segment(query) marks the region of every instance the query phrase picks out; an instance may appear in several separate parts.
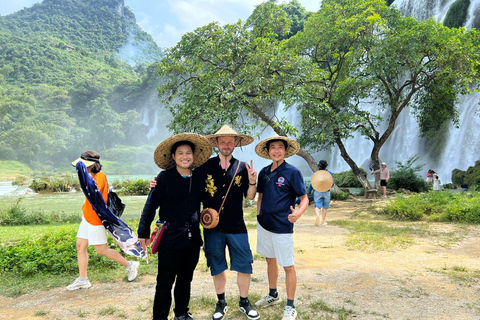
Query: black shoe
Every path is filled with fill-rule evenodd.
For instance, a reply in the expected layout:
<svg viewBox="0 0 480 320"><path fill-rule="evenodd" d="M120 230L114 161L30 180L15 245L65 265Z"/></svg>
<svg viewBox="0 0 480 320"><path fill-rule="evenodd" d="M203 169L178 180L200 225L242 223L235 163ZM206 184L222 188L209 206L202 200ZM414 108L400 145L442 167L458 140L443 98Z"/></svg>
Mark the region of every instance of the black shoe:
<svg viewBox="0 0 480 320"><path fill-rule="evenodd" d="M219 300L216 304L216 308L214 313L212 316L212 320L223 320L225 315L228 310L227 304L225 300Z"/></svg>
<svg viewBox="0 0 480 320"><path fill-rule="evenodd" d="M176 317L172 320L194 320L196 319L192 318L190 313L188 312L179 316L174 316Z"/></svg>
<svg viewBox="0 0 480 320"><path fill-rule="evenodd" d="M249 300L247 300L246 303L239 302L239 310L246 315L248 319L252 320L256 320L260 318L260 314L254 309Z"/></svg>

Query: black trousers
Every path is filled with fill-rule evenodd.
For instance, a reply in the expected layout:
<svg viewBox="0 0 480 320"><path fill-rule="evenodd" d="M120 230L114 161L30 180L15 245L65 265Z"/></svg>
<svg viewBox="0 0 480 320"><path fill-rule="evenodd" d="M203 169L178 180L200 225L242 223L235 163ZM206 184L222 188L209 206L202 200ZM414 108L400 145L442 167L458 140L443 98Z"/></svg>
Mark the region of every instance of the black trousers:
<svg viewBox="0 0 480 320"><path fill-rule="evenodd" d="M179 316L187 312L190 299L191 287L191 283L194 271L199 259L200 249L200 245L191 243L189 247L178 249L165 249L161 248L158 252L158 269L156 289L153 307L153 320L166 320L169 313L172 301L171 290L175 282L174 295L175 306L174 310L175 316Z"/></svg>

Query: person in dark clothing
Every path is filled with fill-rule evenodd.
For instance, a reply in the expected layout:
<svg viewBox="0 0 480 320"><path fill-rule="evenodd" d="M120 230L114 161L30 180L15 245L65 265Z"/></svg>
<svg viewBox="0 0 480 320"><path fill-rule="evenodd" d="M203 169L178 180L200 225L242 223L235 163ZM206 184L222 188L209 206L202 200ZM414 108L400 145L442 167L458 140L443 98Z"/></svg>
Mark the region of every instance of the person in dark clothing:
<svg viewBox="0 0 480 320"><path fill-rule="evenodd" d="M202 180L192 168L202 164L210 157L212 149L205 137L191 133L185 133L173 136L160 143L155 152L154 158L159 167L166 170L160 172L156 179L158 184L150 191L142 213L138 229L139 238L144 248L150 235L150 226L156 215L156 209L160 207L159 218L168 225L164 232L158 250L158 267L157 282L153 308L153 320L167 320L172 301L171 292L174 283L175 316L174 320L193 320L188 307L190 298L191 284L195 267L198 263L200 248L202 242L199 225L200 202L202 195Z"/></svg>

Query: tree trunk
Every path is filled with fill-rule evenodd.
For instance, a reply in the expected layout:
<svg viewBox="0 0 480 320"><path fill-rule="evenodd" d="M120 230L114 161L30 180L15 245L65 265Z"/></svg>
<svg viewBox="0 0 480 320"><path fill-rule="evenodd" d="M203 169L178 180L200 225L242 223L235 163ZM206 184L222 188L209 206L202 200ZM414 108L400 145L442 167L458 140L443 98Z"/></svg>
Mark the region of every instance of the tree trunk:
<svg viewBox="0 0 480 320"><path fill-rule="evenodd" d="M355 162L349 155L344 145L342 140L339 138L335 138L335 141L340 150L342 158L345 160L352 170L355 175L362 185L365 190L371 189L370 183L369 182Z"/></svg>

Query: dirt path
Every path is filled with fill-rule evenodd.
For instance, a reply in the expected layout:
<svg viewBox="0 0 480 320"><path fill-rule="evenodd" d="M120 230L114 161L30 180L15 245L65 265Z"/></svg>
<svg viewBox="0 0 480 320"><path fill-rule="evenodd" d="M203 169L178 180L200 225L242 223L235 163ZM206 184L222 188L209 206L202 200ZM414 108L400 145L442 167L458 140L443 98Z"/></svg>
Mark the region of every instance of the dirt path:
<svg viewBox="0 0 480 320"><path fill-rule="evenodd" d="M480 272L480 247L479 243L480 227L444 224L404 223L387 222L392 226L408 226L425 230L425 234L406 239L406 245L394 244L393 249L377 250L367 246L361 249L351 247L346 244L355 240L347 229L335 225L335 221L348 221L356 218L358 212L374 203L381 204L380 200L356 200L333 203L328 213L329 226L314 227L314 211L312 205L295 226L296 262L298 281L296 305L299 312L297 319L339 319L335 311L343 309L354 311L347 319L410 319L461 320L480 319L480 285L477 280L466 280L466 275ZM141 275L133 284L122 281L114 283L93 283L93 288L69 293L63 288L35 292L13 299L0 296L0 319L150 319L155 277L150 275ZM192 311L197 320L210 319L215 297L212 282L208 272L196 270L192 293L196 308ZM267 289L266 264L261 259L254 262L254 273L250 290L250 297L257 298L265 294ZM231 309L225 319L247 319L235 309L237 292L234 273L229 272L227 293L232 296ZM267 311L261 310L262 319L281 319L281 306ZM279 293L285 295L283 271L280 270ZM256 243L256 230L248 230L253 251ZM458 275L464 280L455 280L446 273ZM364 218L360 221L373 221L374 217L368 220ZM363 238L363 243L368 243L368 238Z"/></svg>

